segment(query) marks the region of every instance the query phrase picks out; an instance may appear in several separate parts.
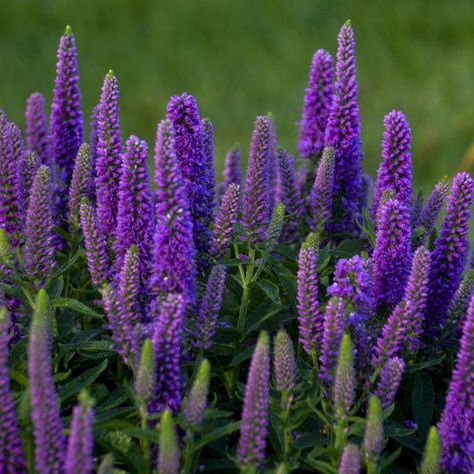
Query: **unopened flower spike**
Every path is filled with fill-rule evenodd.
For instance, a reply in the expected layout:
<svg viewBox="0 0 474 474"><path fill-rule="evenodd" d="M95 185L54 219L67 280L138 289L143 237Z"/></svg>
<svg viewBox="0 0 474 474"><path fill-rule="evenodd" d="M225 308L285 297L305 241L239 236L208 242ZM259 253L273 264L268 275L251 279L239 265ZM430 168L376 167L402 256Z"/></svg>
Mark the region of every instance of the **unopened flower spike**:
<svg viewBox="0 0 474 474"><path fill-rule="evenodd" d="M422 463L419 470L420 474L440 474L440 449L441 451L439 435L436 427L431 427L428 436L425 447Z"/></svg>
<svg viewBox="0 0 474 474"><path fill-rule="evenodd" d="M179 461L180 456L176 431L174 420L170 410L165 409L161 417L159 428L159 452L157 465L159 474L178 474L179 470L180 460Z"/></svg>
<svg viewBox="0 0 474 474"><path fill-rule="evenodd" d="M270 345L268 333L261 331L252 359L248 373L247 378L240 430L240 437L237 450L237 458L242 469L252 468L257 469L261 466L265 458L265 450L267 433L269 402L270 362Z"/></svg>
<svg viewBox="0 0 474 474"><path fill-rule="evenodd" d="M151 340L149 338L145 340L142 348L138 370L135 382L135 391L139 405L146 407L148 403L151 399L154 393L156 380L155 379L155 372L156 370L152 344Z"/></svg>
<svg viewBox="0 0 474 474"><path fill-rule="evenodd" d="M379 399L375 396L371 396L369 400L369 405L363 442L363 446L365 461L368 467L368 472L375 472L376 466L378 465L381 452L383 447L384 435L382 413L382 408Z"/></svg>
<svg viewBox="0 0 474 474"><path fill-rule="evenodd" d="M344 426L348 415L354 401L356 384L353 357L353 347L349 334L344 334L339 351L338 359L333 388L333 399L337 425Z"/></svg>
<svg viewBox="0 0 474 474"><path fill-rule="evenodd" d="M86 142L80 146L75 163L69 192L68 206L69 214L69 221L71 225L79 221L79 216L80 204L83 197L87 197L89 193L89 189L92 172L91 163L90 147Z"/></svg>
<svg viewBox="0 0 474 474"><path fill-rule="evenodd" d="M317 169L315 180L310 193L309 202L312 212L312 224L313 230L320 232L328 229L332 213L334 193L335 156L333 148L326 148L323 153Z"/></svg>
<svg viewBox="0 0 474 474"><path fill-rule="evenodd" d="M340 461L338 470L338 474L359 474L361 469L360 462L360 451L358 446L352 443L348 443L344 449Z"/></svg>
<svg viewBox="0 0 474 474"><path fill-rule="evenodd" d="M301 217L302 201L296 181L294 159L286 150L279 149L277 154L278 170L278 183L276 197L276 202L284 203L286 215L281 238L284 241L290 241L294 239L297 229L297 220Z"/></svg>
<svg viewBox="0 0 474 474"><path fill-rule="evenodd" d="M205 290L200 305L196 321L196 334L195 347L200 351L208 349L212 346L212 342L216 329L218 320L219 312L221 308L224 292L224 287L226 276L226 267L223 265L215 265L212 269L207 282Z"/></svg>
<svg viewBox="0 0 474 474"><path fill-rule="evenodd" d="M316 355L320 348L323 328L323 316L319 310L318 291L317 265L319 241L317 235L312 233L308 235L300 250L298 258L297 287L297 298L299 341L307 354L312 354Z"/></svg>
<svg viewBox="0 0 474 474"><path fill-rule="evenodd" d="M202 423L205 409L206 409L210 378L210 365L208 360L205 359L200 363L196 378L193 383L191 390L185 404L184 411L184 417L187 424L194 429L198 429Z"/></svg>
<svg viewBox="0 0 474 474"><path fill-rule="evenodd" d="M68 440L65 465L65 474L88 474L92 473L94 459L93 454L93 447L94 443L93 438L94 403L86 391L82 391L79 395L79 404L75 406L72 413L71 430Z"/></svg>
<svg viewBox="0 0 474 474"><path fill-rule="evenodd" d="M213 244L211 250L211 252L216 259L222 258L230 244L235 226L238 221L238 215L240 204L240 186L232 182L227 188L222 198L218 212L215 218L213 233Z"/></svg>
<svg viewBox="0 0 474 474"><path fill-rule="evenodd" d="M87 198L83 198L80 207L80 222L82 231L84 235L84 243L89 272L91 276L92 281L96 287L100 287L108 280L110 269L109 259L107 251L107 245L104 237L99 227L94 207L89 202Z"/></svg>
<svg viewBox="0 0 474 474"><path fill-rule="evenodd" d="M45 290L41 289L37 296L30 329L28 351L28 368L29 386L31 401L31 417L33 425L33 434L35 441L35 470L41 473L62 474L64 468L66 441L64 436L57 396L54 383L51 358L52 320L49 299Z"/></svg>
<svg viewBox="0 0 474 474"><path fill-rule="evenodd" d="M276 389L283 394L283 399L287 406L292 402L295 387L296 373L297 366L293 344L288 334L284 329L280 329L275 338L274 347L274 372Z"/></svg>

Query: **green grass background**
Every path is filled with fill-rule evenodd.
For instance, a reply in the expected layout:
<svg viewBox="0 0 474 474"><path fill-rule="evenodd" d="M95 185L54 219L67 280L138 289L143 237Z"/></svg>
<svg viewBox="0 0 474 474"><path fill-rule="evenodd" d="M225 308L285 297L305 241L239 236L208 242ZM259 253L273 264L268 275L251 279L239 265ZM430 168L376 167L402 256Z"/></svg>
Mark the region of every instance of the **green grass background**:
<svg viewBox="0 0 474 474"><path fill-rule="evenodd" d="M152 149L156 123L163 117L169 96L186 90L197 98L202 116L208 116L215 124L217 162L220 170L225 150L238 141L246 153L255 115L272 111L276 119L281 146L296 151L297 127L310 60L315 50L321 47L335 53L338 29L347 18L351 18L356 34L364 149L366 155L365 168L373 173L379 159L384 114L394 108L401 108L406 114L412 126L416 184L427 188L439 177L469 166L469 148L474 141L474 3L470 0L412 0L408 1L342 0L74 0L0 0L0 104L11 119L23 124L23 105L29 93L39 90L50 100L54 76L57 41L66 24L71 24L77 40L84 108L87 115L97 101L103 76L111 67L119 78L122 129L125 135L133 133L147 139Z"/></svg>

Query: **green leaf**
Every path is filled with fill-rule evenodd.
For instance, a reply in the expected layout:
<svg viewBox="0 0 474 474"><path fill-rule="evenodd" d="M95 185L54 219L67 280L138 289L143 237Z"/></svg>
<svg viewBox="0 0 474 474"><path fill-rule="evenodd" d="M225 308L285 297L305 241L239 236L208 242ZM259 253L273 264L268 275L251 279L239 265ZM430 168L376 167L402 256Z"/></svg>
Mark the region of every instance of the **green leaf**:
<svg viewBox="0 0 474 474"><path fill-rule="evenodd" d="M252 315L249 315L247 323L251 323L246 329L245 333L245 337L254 331L258 330L263 323L278 314L285 310L289 309L289 305L271 305L267 311L260 311L256 314L257 318L252 318Z"/></svg>
<svg viewBox="0 0 474 474"><path fill-rule="evenodd" d="M247 348L234 357L229 364L230 368L238 365L242 362L251 358L254 350L253 346Z"/></svg>
<svg viewBox="0 0 474 474"><path fill-rule="evenodd" d="M105 369L108 364L108 359L105 359L100 365L87 370L70 382L62 387L58 391L58 397L61 402L67 399L72 396L77 394L84 388L88 386L94 382Z"/></svg>
<svg viewBox="0 0 474 474"><path fill-rule="evenodd" d="M210 432L198 439L194 446L194 450L196 451L213 442L223 437L233 433L239 430L240 426L240 421L236 422L232 422Z"/></svg>
<svg viewBox="0 0 474 474"><path fill-rule="evenodd" d="M282 302L281 301L279 293L279 287L271 281L264 279L257 281L257 284L264 293L269 297L272 302L276 304L280 304Z"/></svg>
<svg viewBox="0 0 474 474"><path fill-rule="evenodd" d="M297 437L295 441L293 442L293 446L297 449L305 449L310 448L316 446L324 446L328 442L328 438L323 434L319 431L315 431L307 433Z"/></svg>
<svg viewBox="0 0 474 474"><path fill-rule="evenodd" d="M65 263L58 267L53 273L50 278L51 281L53 281L57 278L62 275L77 262L83 250L79 249L71 258L67 259Z"/></svg>
<svg viewBox="0 0 474 474"><path fill-rule="evenodd" d="M51 300L51 305L52 307L68 309L80 314L83 314L95 318L99 319L103 319L104 315L100 314L84 304L75 299L71 298L60 297Z"/></svg>
<svg viewBox="0 0 474 474"><path fill-rule="evenodd" d="M72 350L90 352L101 352L105 351L114 352L111 350L112 346L111 341L103 340L94 340L90 341L86 341L74 342L61 345L66 350Z"/></svg>
<svg viewBox="0 0 474 474"><path fill-rule="evenodd" d="M435 401L435 397L432 380L429 374L425 373L416 374L414 380L412 388L412 408L414 421L417 423L420 435L424 440L428 433L431 423Z"/></svg>

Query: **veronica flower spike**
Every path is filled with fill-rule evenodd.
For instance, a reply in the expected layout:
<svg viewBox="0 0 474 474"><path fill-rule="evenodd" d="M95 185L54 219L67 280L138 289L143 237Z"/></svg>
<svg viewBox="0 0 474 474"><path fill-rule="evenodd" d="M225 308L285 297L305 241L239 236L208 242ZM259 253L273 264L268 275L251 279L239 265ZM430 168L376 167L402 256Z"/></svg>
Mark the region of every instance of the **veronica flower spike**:
<svg viewBox="0 0 474 474"><path fill-rule="evenodd" d="M113 71L109 71L104 79L97 111L97 144L95 161L96 171L96 176L97 218L103 233L109 240L113 240L116 229L117 222L119 183L122 163L122 148L119 119L119 108L118 104L119 92L117 79Z"/></svg>
<svg viewBox="0 0 474 474"><path fill-rule="evenodd" d="M300 131L298 147L301 158L311 158L316 159L322 151L324 144L324 137L333 98L333 60L330 54L323 49L319 49L313 56L310 69L308 85L305 92L302 119L300 125Z"/></svg>
<svg viewBox="0 0 474 474"><path fill-rule="evenodd" d="M362 171L361 166L362 158L360 132L360 116L358 102L358 88L356 76L355 43L353 30L349 20L341 28L338 38L338 49L337 53L335 91L332 105L325 133L325 146L335 148L335 195L333 221L332 229L336 232L354 232L356 219L360 211L359 206L362 201L361 197L362 189Z"/></svg>
<svg viewBox="0 0 474 474"><path fill-rule="evenodd" d="M26 144L29 151L37 153L42 164L50 165L50 153L49 138L47 122L47 117L45 111L45 100L43 95L39 93L32 93L27 101L25 114L26 130Z"/></svg>
<svg viewBox="0 0 474 474"><path fill-rule="evenodd" d="M175 151L175 137L172 124L167 119L158 124L155 152L156 213L156 221L154 237L154 251L152 264L150 289L155 294L178 292L183 294L187 303L191 304L195 301L196 281L195 250L193 238L193 224L186 195L183 179Z"/></svg>
<svg viewBox="0 0 474 474"><path fill-rule="evenodd" d="M75 159L79 148L83 141L83 116L81 106L81 95L79 87L79 80L77 56L75 39L71 29L68 25L64 34L60 39L57 56L56 76L51 109L50 126L50 141L52 162L58 168L60 181L58 183L61 202L65 203L66 198L63 194L71 178Z"/></svg>
<svg viewBox="0 0 474 474"><path fill-rule="evenodd" d="M474 385L474 295L470 301L469 307L464 325L457 357L446 399L446 403L438 427L441 443L441 465L446 472L461 473L471 473L474 468L474 393L472 389Z"/></svg>
<svg viewBox="0 0 474 474"><path fill-rule="evenodd" d="M68 441L65 465L65 474L88 474L92 473L93 463L93 435L92 428L94 416L93 401L86 392L79 393L79 404L73 408L71 426L71 430Z"/></svg>
<svg viewBox="0 0 474 474"><path fill-rule="evenodd" d="M237 457L242 469L251 468L259 469L265 458L265 450L267 433L270 373L270 348L269 337L267 333L263 331L260 335L253 355L248 374L243 407L239 442L237 452Z"/></svg>
<svg viewBox="0 0 474 474"><path fill-rule="evenodd" d="M51 348L52 330L51 311L46 291L42 289L37 296L30 330L28 352L28 373L30 386L31 408L31 415L33 426L33 434L35 442L35 467L37 472L41 474L63 474L66 443L63 431L57 397L54 384L51 359Z"/></svg>
<svg viewBox="0 0 474 474"><path fill-rule="evenodd" d="M379 167L375 187L372 208L372 215L376 216L382 194L385 189L392 189L397 199L401 203L407 207L411 207L412 201L412 173L411 150L411 133L409 125L403 113L399 111L394 110L386 115L384 121L385 129L382 144L382 162Z"/></svg>
<svg viewBox="0 0 474 474"><path fill-rule="evenodd" d="M9 337L8 332L10 324L10 320L6 306L0 307L0 464L5 470L4 472L10 474L24 474L26 470L25 460L23 452L21 439L19 435L14 403L10 390L10 379L7 365Z"/></svg>
<svg viewBox="0 0 474 474"><path fill-rule="evenodd" d="M247 235L248 241L253 244L264 241L266 237L268 225L271 217L270 171L271 161L270 151L271 129L272 125L270 119L265 116L259 116L256 120L251 142L244 194L242 223Z"/></svg>
<svg viewBox="0 0 474 474"><path fill-rule="evenodd" d="M458 173L453 180L451 191L447 202L446 211L439 235L434 244L430 269L428 302L427 309L426 328L431 337L435 337L443 327L446 321L449 307L462 278L462 274L468 253L469 244L468 235L471 213L470 208L473 201L474 181L469 173Z"/></svg>

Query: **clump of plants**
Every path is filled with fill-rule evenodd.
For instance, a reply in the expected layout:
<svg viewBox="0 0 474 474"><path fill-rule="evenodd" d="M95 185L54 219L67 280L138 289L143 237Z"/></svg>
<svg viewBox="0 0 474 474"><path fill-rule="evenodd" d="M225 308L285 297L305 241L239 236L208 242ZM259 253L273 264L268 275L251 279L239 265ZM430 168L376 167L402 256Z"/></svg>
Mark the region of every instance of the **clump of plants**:
<svg viewBox="0 0 474 474"><path fill-rule="evenodd" d="M385 115L381 162L374 182L363 172L353 30L349 21L340 29L335 65L329 52L318 50L312 60L300 126L299 161L279 145L275 120L267 115L257 116L251 140L246 176L242 178L240 149L234 146L225 157L223 182L215 187L213 122L200 116L195 98L187 93L170 98L164 119L158 124L153 152L138 136L121 137L118 80L112 71L106 74L98 104L91 114L89 138L85 138L75 39L69 26L60 40L55 84L49 121L43 96L35 92L27 100L24 133L0 111L0 472L40 474L242 472L306 473L472 473L474 466L474 273L468 262L468 234L474 182L468 172L438 182L426 200L412 189L411 131L404 113L395 110ZM153 180L149 173L149 156L154 157Z"/></svg>

